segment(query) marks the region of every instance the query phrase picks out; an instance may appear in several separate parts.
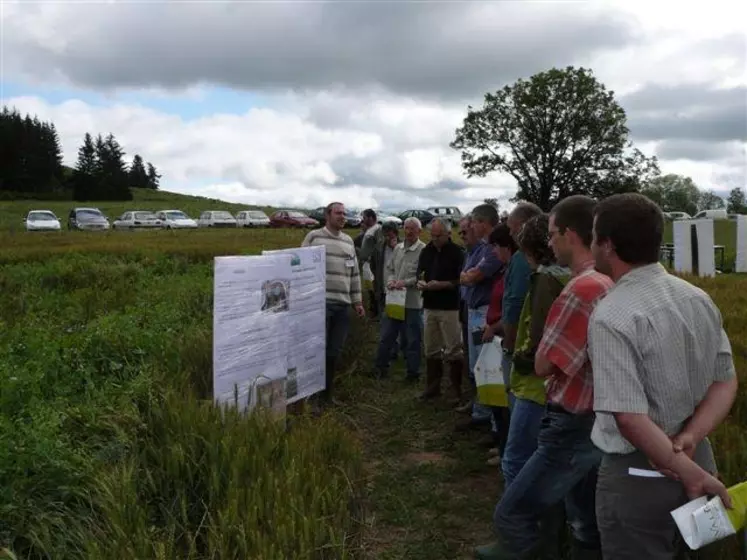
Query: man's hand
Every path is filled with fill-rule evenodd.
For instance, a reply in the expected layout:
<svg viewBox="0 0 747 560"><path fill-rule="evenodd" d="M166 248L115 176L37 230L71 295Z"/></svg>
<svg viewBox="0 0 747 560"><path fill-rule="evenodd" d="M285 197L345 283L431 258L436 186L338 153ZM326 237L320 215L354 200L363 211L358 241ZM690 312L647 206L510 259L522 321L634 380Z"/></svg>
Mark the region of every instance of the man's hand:
<svg viewBox="0 0 747 560"><path fill-rule="evenodd" d="M365 314L365 309L362 303L355 303L354 308L358 317L363 318L365 317L366 313Z"/></svg>
<svg viewBox="0 0 747 560"><path fill-rule="evenodd" d="M715 477L702 469L693 470L694 475L692 477L688 476L682 480L688 498L692 500L705 496L710 497L716 495L720 497L724 505L728 509L732 509L732 504L731 499L724 484Z"/></svg>
<svg viewBox="0 0 747 560"><path fill-rule="evenodd" d="M397 283L393 280L390 280L387 284L387 289L395 289L395 284Z"/></svg>
<svg viewBox="0 0 747 560"><path fill-rule="evenodd" d="M395 289L400 290L405 288L405 282L402 280L396 280L393 285L393 289Z"/></svg>
<svg viewBox="0 0 747 560"><path fill-rule="evenodd" d="M428 288L429 283L422 280L419 280L416 285L417 289L420 290L427 290Z"/></svg>
<svg viewBox="0 0 747 560"><path fill-rule="evenodd" d="M693 458L698 442L695 441L695 437L688 432L684 431L676 435L672 440L673 444L673 448L676 453L685 453L689 458Z"/></svg>
<svg viewBox="0 0 747 560"><path fill-rule="evenodd" d="M492 341L495 335L495 330L493 326L488 325L483 331L482 337L482 341L484 342L488 342Z"/></svg>

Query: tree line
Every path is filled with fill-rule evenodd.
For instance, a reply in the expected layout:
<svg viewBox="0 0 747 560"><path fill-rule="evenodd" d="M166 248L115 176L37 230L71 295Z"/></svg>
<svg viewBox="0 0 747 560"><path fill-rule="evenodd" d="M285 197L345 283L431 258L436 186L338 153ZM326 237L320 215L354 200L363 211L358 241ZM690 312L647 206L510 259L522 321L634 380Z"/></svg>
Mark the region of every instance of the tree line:
<svg viewBox="0 0 747 560"><path fill-rule="evenodd" d="M37 117L23 116L16 110L4 106L0 116L0 198L72 199L78 201L132 200L131 187L158 189L161 176L153 164L145 161L141 155L135 154L130 164L125 162L125 152L113 134L93 136L87 132L78 151L78 159L73 169L63 166L62 149L58 134L53 123L40 121Z"/></svg>
<svg viewBox="0 0 747 560"><path fill-rule="evenodd" d="M493 172L507 173L515 179L519 191L511 201L528 200L548 212L560 199L576 193L599 199L618 193L640 192L658 203L664 211L682 211L692 215L701 210L727 207L730 213L747 213L744 190L733 188L726 202L712 191L701 191L690 178L677 175L661 175L656 157L647 157L630 142L625 111L615 99L614 94L595 78L592 71L585 68L567 67L563 69L554 68L517 81L493 93L486 93L482 108L467 107L467 113L450 146L461 152L462 166L468 177L484 177ZM485 199L489 203L497 203L496 199Z"/></svg>

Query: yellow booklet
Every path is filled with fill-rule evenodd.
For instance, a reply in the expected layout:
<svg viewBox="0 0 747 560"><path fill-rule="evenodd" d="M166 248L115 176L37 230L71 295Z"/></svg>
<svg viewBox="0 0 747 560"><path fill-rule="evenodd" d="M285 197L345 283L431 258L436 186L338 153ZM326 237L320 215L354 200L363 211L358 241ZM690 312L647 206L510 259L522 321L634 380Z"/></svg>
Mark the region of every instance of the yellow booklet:
<svg viewBox="0 0 747 560"><path fill-rule="evenodd" d="M671 512L673 518L685 542L691 549L696 550L708 544L735 534L739 530L745 527L745 520L747 516L747 482L742 482L728 489L732 502L732 509L726 509L721 500L718 496L709 500L707 497L698 498Z"/></svg>

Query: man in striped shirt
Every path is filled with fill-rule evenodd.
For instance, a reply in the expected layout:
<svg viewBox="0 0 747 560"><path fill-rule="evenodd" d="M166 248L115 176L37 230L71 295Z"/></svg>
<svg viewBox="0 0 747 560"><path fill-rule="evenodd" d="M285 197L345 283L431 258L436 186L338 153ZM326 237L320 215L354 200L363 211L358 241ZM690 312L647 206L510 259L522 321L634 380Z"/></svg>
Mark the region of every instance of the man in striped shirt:
<svg viewBox="0 0 747 560"><path fill-rule="evenodd" d="M595 212L593 249L597 269L611 277L616 285L595 309L589 324L589 352L593 369L595 422L591 438L603 452L597 485L596 510L604 560L639 558L661 560L679 558L684 545L670 513L693 498L717 494L729 508L731 501L723 484L715 477L716 466L708 435L723 421L732 406L738 389L730 342L724 330L720 312L708 294L688 282L669 273L658 263L664 223L660 207L641 194L631 193L608 197L599 203ZM651 465L656 465L667 477L658 477Z"/></svg>
<svg viewBox="0 0 747 560"><path fill-rule="evenodd" d="M365 313L362 301L362 290L360 273L354 243L351 237L342 231L346 222L344 204L335 202L328 205L325 210L326 222L325 227L309 232L302 243L303 247L324 245L326 249L326 387L321 397L331 402L337 363L349 331L350 319L350 308L352 304L359 317L364 317Z"/></svg>

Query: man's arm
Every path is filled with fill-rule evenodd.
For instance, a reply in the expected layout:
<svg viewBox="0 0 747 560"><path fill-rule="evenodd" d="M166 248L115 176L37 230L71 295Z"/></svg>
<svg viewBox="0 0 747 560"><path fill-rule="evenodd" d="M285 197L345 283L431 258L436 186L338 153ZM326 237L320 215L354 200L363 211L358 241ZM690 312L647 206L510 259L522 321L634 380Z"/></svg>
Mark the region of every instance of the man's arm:
<svg viewBox="0 0 747 560"><path fill-rule="evenodd" d="M360 270L357 259L355 259L355 264L352 271L351 276L351 294L350 294L353 305L362 304L362 286L361 279Z"/></svg>
<svg viewBox="0 0 747 560"><path fill-rule="evenodd" d="M668 436L650 418L648 400L639 375L641 358L634 342L624 333L603 321L593 319L590 323L588 333L594 382L594 408L596 412L612 414L622 436L659 468L671 471L683 484L689 497L693 499L709 493L717 493L728 507L731 502L724 486L695 463L686 454L676 453Z"/></svg>
<svg viewBox="0 0 747 560"><path fill-rule="evenodd" d="M398 250L398 245L393 249L391 257L388 263L386 264L384 272L385 280L385 286L387 286L390 282L394 280L394 276L395 272L394 265L396 255Z"/></svg>
<svg viewBox="0 0 747 560"><path fill-rule="evenodd" d="M310 231L305 237L301 245L303 247L309 247L314 236L314 231Z"/></svg>
<svg viewBox="0 0 747 560"><path fill-rule="evenodd" d="M703 399L697 406L693 415L684 428L673 440L676 451L684 451L691 455L697 445L715 429L727 416L735 400L738 388L738 382L734 366L731 347L728 337L722 327L721 332L721 342L715 365L715 375L716 381L712 383Z"/></svg>
<svg viewBox="0 0 747 560"><path fill-rule="evenodd" d="M376 247L376 235L366 235L364 234L361 246L359 252L359 257L361 264L367 262L371 257Z"/></svg>
<svg viewBox="0 0 747 560"><path fill-rule="evenodd" d="M503 345L508 351L513 351L517 334L519 320L525 297L529 287L531 272L525 260L514 256L509 266L506 279L507 283L503 301L502 317L502 321L504 333Z"/></svg>

